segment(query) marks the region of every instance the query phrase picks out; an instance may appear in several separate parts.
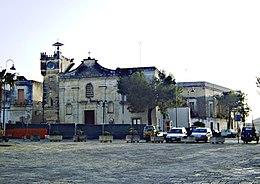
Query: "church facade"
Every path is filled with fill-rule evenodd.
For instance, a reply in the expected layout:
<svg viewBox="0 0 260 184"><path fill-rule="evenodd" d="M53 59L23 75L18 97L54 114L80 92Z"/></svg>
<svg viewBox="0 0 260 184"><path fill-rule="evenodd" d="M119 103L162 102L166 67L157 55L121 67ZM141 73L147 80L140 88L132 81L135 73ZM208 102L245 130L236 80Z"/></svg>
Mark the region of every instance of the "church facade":
<svg viewBox="0 0 260 184"><path fill-rule="evenodd" d="M41 73L44 77L43 86L44 119L46 123L50 124L54 123L69 124L71 123L82 124L147 124L148 120L147 116L147 112L139 113L132 113L127 109L126 96L122 95L118 93L117 82L120 76L125 75L129 75L136 71L140 71L144 72L146 78L150 80L158 75L159 71L154 67L124 68L118 68L114 70L103 67L93 58L84 59L78 67L72 67L75 65L74 61L63 56L59 48L64 44L58 42L52 45L57 48L53 55L46 55L46 53L41 53ZM161 123L161 113L154 108L152 116L152 120L153 124L159 127Z"/></svg>

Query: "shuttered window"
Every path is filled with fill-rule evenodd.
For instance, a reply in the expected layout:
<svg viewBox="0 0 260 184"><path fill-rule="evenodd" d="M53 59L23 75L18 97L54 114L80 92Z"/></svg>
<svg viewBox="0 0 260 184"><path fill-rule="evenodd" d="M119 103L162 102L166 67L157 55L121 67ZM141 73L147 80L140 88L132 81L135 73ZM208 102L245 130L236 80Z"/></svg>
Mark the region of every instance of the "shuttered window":
<svg viewBox="0 0 260 184"><path fill-rule="evenodd" d="M23 103L24 101L24 89L18 89L18 103Z"/></svg>
<svg viewBox="0 0 260 184"><path fill-rule="evenodd" d="M93 85L90 83L89 82L86 86L86 98L90 98L94 97Z"/></svg>

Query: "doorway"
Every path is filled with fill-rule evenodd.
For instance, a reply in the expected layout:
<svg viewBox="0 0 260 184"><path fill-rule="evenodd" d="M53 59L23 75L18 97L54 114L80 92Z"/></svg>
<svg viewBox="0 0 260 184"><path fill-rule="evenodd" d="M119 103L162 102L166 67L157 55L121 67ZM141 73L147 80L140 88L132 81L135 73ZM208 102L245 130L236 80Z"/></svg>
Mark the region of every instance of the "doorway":
<svg viewBox="0 0 260 184"><path fill-rule="evenodd" d="M94 120L94 110L88 110L84 111L84 118L85 122L83 123L88 124L94 124L95 123Z"/></svg>

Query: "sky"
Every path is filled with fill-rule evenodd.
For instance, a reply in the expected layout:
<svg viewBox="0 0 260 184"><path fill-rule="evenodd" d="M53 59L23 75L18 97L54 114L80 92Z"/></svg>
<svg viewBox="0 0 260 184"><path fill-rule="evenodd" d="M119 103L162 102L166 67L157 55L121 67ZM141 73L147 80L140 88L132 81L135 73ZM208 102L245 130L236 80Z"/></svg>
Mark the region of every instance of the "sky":
<svg viewBox="0 0 260 184"><path fill-rule="evenodd" d="M61 49L63 55L68 58L74 58L76 65L89 56L96 59L102 66L111 69L128 67L153 66L168 73L173 74L177 82L205 81L235 90L240 90L246 94L248 103L252 110L248 120L260 118L260 97L256 83L256 77L260 75L259 67L260 55L260 1L255 0L137 0L22 0L0 0L0 67L9 69L13 63L7 59L13 60L18 73L30 80L43 81L40 71L40 53L45 52L51 56L55 49L52 44L58 41L64 44Z"/></svg>

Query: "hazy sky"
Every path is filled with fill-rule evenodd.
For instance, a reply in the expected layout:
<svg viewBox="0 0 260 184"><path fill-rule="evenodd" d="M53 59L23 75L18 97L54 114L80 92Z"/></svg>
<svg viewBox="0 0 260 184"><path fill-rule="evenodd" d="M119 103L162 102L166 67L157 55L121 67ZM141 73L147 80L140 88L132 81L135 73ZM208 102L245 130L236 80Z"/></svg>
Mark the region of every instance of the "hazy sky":
<svg viewBox="0 0 260 184"><path fill-rule="evenodd" d="M103 66L110 69L121 67L155 66L160 70L165 70L175 76L177 82L194 81L206 81L236 90L241 90L248 95L248 102L252 109L251 118L260 117L260 96L257 92L256 81L256 76L260 76L259 66L260 56L260 1L236 0L181 0L177 1L173 0L43 0L0 0L0 21L1 25L0 34L0 65L5 69L7 59L12 59L15 63L17 71L28 79L42 81L42 77L40 73L40 52L46 52L51 55L54 51L52 44L58 41L64 44L61 50L64 56L75 59L77 66L83 59L88 57L88 51ZM8 68L12 67L11 62L7 62Z"/></svg>

